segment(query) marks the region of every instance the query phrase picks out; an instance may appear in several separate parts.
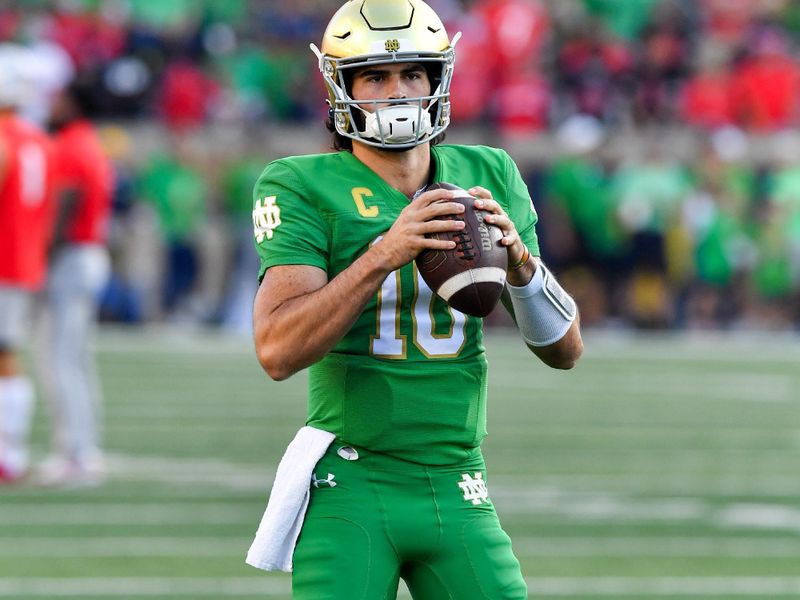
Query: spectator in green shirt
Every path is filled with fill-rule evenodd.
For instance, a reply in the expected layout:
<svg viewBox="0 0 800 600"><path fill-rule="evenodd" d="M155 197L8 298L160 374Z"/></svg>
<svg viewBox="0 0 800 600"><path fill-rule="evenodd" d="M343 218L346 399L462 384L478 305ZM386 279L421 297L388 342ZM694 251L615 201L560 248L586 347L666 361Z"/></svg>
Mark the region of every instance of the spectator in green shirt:
<svg viewBox="0 0 800 600"><path fill-rule="evenodd" d="M176 138L172 152L154 156L141 175L140 184L141 198L153 204L166 248L166 266L162 292L162 307L167 315L174 315L191 293L199 273L199 265L197 248L207 213L208 186L201 173L192 164L186 138Z"/></svg>

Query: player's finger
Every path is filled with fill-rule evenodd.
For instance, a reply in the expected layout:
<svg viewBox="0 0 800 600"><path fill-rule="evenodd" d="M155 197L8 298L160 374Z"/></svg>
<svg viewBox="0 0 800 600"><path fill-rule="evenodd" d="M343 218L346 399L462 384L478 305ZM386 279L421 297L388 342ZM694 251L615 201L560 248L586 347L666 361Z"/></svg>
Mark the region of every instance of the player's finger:
<svg viewBox="0 0 800 600"><path fill-rule="evenodd" d="M486 222L498 227L505 233L515 230L515 226L508 216L503 214L490 213L492 214L485 215L484 218Z"/></svg>
<svg viewBox="0 0 800 600"><path fill-rule="evenodd" d="M514 232L508 234L503 237L500 241L501 245L508 247L513 246L519 238L515 230Z"/></svg>
<svg viewBox="0 0 800 600"><path fill-rule="evenodd" d="M441 240L435 237L424 237L420 243L421 247L426 249L443 250L451 250L456 247L456 243L451 240Z"/></svg>
<svg viewBox="0 0 800 600"><path fill-rule="evenodd" d="M432 219L434 220L427 221L422 224L420 230L423 233L433 233L453 231L458 231L464 229L466 225L463 221L456 219Z"/></svg>
<svg viewBox="0 0 800 600"><path fill-rule="evenodd" d="M492 213L504 215L506 214L501 205L489 197L485 199L475 199L475 207L484 210L488 211Z"/></svg>
<svg viewBox="0 0 800 600"><path fill-rule="evenodd" d="M439 201L431 204L425 207L420 209L419 214L422 219L426 220L449 215L459 215L464 212L465 208L462 204L455 202L449 202Z"/></svg>
<svg viewBox="0 0 800 600"><path fill-rule="evenodd" d="M419 195L412 203L418 205L422 206L436 202L450 200L456 196L456 190L451 190L439 188L434 190L427 191Z"/></svg>
<svg viewBox="0 0 800 600"><path fill-rule="evenodd" d="M468 190L468 193L474 197L482 199L492 199L493 197L491 192L485 188L478 186L474 186Z"/></svg>

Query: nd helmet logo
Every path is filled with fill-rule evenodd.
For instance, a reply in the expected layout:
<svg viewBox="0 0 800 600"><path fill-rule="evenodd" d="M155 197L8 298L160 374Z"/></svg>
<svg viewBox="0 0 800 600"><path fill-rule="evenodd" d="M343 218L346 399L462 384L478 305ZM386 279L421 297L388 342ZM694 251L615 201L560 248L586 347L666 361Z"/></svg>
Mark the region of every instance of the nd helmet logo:
<svg viewBox="0 0 800 600"><path fill-rule="evenodd" d="M400 47L400 43L398 39L387 39L385 43L385 51L395 53L399 51Z"/></svg>

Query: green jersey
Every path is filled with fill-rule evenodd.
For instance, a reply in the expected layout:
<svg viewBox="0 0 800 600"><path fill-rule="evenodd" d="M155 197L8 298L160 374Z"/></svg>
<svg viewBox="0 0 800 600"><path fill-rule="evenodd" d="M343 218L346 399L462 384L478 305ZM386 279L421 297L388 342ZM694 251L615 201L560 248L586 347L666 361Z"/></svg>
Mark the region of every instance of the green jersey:
<svg viewBox="0 0 800 600"><path fill-rule="evenodd" d="M389 275L375 296L368 302L354 325L326 357L310 367L308 424L335 433L341 441L422 464L445 465L464 459L486 436L486 361L482 338L482 320L453 310L427 288L413 262ZM284 158L268 164L254 189L254 232L261 263L260 278L273 265L313 265L326 271L330 280L349 266L386 233L409 201L349 152ZM531 252L537 256L536 217L527 188L511 158L501 149L467 146L433 146L431 150L436 182L448 182L466 189L477 185L488 189L508 213Z"/></svg>

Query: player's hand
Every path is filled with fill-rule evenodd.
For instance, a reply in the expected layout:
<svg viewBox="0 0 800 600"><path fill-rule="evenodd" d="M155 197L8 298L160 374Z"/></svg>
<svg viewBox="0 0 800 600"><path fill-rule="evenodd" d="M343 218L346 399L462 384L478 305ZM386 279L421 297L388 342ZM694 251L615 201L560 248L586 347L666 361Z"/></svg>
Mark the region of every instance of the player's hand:
<svg viewBox="0 0 800 600"><path fill-rule="evenodd" d="M447 215L457 215L464 212L464 206L458 203L449 201L457 195L453 190L438 189L422 193L405 207L390 229L374 247L375 251L382 253L384 264L393 271L412 261L423 249L450 250L455 248L455 242L426 237L430 234L448 231L458 231L464 228L464 222L460 220L444 219L438 218Z"/></svg>
<svg viewBox="0 0 800 600"><path fill-rule="evenodd" d="M525 246L520 237L513 222L500 205L493 198L491 192L481 187L477 186L469 189L468 193L476 198L475 207L489 212L485 219L489 223L499 227L503 233L503 237L500 243L507 248L508 252L509 265L515 265L522 259L525 252Z"/></svg>

